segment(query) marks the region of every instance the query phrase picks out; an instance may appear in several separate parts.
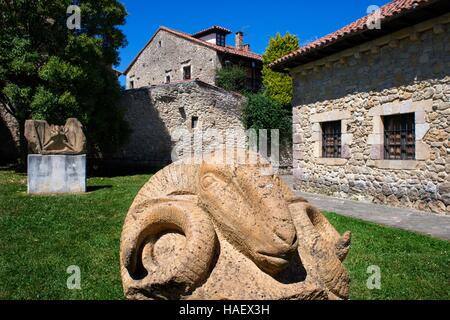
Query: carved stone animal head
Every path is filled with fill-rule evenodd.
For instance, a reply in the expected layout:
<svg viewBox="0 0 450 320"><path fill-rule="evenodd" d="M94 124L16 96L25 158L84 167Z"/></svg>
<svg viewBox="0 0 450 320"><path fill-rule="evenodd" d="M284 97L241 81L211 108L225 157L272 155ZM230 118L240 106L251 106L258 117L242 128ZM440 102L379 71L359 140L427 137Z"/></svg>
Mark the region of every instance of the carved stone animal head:
<svg viewBox="0 0 450 320"><path fill-rule="evenodd" d="M199 172L199 197L200 205L210 214L218 228L225 238L239 250L251 259L259 268L273 276L285 268L298 247L296 232L284 194L271 175L261 175L261 167L254 165L245 165L237 166L216 164L212 161L202 163Z"/></svg>

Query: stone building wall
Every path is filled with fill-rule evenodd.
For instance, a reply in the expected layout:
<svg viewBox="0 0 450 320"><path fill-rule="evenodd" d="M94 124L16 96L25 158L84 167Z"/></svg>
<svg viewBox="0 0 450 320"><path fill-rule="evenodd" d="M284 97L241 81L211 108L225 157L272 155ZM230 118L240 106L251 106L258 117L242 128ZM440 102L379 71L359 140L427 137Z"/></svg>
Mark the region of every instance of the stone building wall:
<svg viewBox="0 0 450 320"><path fill-rule="evenodd" d="M14 163L17 159L19 155L19 127L17 122L13 116L8 113L2 104L0 104L0 165Z"/></svg>
<svg viewBox="0 0 450 320"><path fill-rule="evenodd" d="M294 81L294 171L296 188L305 191L323 193L339 197L449 214L450 208L450 42L448 18L441 24L442 19L432 20L302 66L291 71ZM383 115L414 113L416 137L416 160L383 160ZM341 120L342 158L322 158L322 141L321 122Z"/></svg>
<svg viewBox="0 0 450 320"><path fill-rule="evenodd" d="M192 81L182 83L154 86L125 91L120 105L125 109L125 118L130 125L132 133L128 143L117 153L116 158L131 163L142 164L165 165L172 161L171 153L177 141L180 141L176 146L179 151L183 149L182 139L175 135L174 129L184 129L186 133L193 134L194 130L201 130L205 132L209 129L215 129L225 137L225 131L229 129L244 130L241 120L241 112L246 100L243 96L223 90L200 81ZM214 141L214 137L209 138L205 137L205 142ZM193 122L196 122L195 129Z"/></svg>
<svg viewBox="0 0 450 320"><path fill-rule="evenodd" d="M134 88L138 88L153 85L157 85L166 83L166 76L170 76L171 82L178 82L183 80L183 67L190 66L192 79L197 79L210 84L215 84L215 80L216 70L221 67L216 51L210 48L199 45L176 36L164 30L160 30L149 44L144 50L127 74L127 88L131 88L130 83L132 80Z"/></svg>

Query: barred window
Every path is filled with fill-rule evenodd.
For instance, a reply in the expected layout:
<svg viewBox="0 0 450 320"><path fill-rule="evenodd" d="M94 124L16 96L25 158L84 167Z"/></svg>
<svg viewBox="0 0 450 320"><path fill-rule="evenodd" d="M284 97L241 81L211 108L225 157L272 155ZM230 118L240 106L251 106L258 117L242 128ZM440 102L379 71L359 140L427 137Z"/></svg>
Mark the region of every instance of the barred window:
<svg viewBox="0 0 450 320"><path fill-rule="evenodd" d="M333 121L331 122L325 122L321 123L322 131L322 158L341 158L341 121Z"/></svg>
<svg viewBox="0 0 450 320"><path fill-rule="evenodd" d="M384 127L384 158L387 160L415 160L415 117L413 112L408 114L401 114L389 116L385 116L383 119Z"/></svg>

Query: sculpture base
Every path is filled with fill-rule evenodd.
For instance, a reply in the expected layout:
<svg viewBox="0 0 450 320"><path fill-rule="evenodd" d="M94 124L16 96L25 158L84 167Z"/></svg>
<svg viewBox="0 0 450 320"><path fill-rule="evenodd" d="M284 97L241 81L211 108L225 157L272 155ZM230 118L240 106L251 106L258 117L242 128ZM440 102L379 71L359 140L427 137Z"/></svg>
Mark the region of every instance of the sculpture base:
<svg viewBox="0 0 450 320"><path fill-rule="evenodd" d="M55 194L82 193L86 192L86 155L48 155L32 154L28 156L28 194Z"/></svg>

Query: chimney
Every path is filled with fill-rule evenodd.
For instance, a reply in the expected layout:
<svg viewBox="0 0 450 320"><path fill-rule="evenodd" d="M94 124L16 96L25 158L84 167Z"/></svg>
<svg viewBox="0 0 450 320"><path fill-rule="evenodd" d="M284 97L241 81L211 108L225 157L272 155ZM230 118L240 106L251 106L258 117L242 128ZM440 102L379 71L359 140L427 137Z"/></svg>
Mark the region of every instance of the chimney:
<svg viewBox="0 0 450 320"><path fill-rule="evenodd" d="M235 47L240 50L242 50L244 46L244 33L240 31L238 32L236 32L235 41Z"/></svg>
<svg viewBox="0 0 450 320"><path fill-rule="evenodd" d="M247 44L243 45L243 50L246 51L250 51L250 44Z"/></svg>

